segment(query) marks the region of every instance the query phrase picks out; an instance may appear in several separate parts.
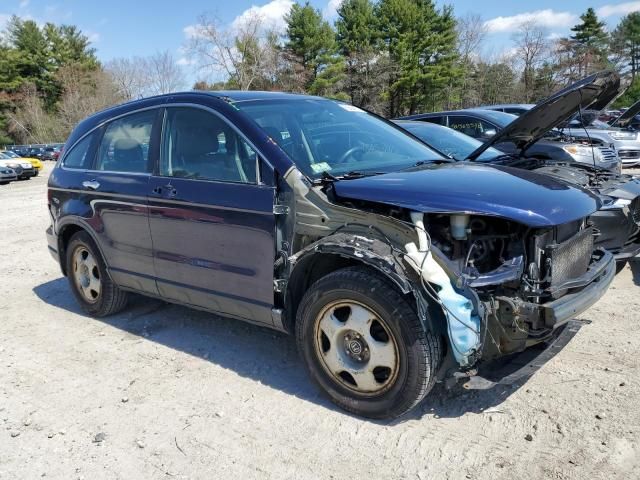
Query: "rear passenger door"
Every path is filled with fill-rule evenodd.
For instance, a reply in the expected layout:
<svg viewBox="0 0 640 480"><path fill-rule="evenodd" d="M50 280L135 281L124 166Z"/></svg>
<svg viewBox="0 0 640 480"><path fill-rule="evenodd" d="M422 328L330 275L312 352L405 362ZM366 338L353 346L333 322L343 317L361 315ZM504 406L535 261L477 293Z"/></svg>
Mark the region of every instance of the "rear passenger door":
<svg viewBox="0 0 640 480"><path fill-rule="evenodd" d="M86 172L82 186L89 196L94 215L92 227L96 233L112 277L118 285L156 294L157 290L155 283L148 215L147 197L149 181L157 148L152 148L154 134L159 135L162 109L151 109L125 115L106 124L96 133L100 136L92 169Z"/></svg>
<svg viewBox="0 0 640 480"><path fill-rule="evenodd" d="M159 165L149 184L150 222L158 289L162 296L173 300L261 323L271 324L271 312L273 304L273 269L275 250L274 188L260 181L257 172L258 154L239 132L218 113L207 109L180 106L166 108Z"/></svg>

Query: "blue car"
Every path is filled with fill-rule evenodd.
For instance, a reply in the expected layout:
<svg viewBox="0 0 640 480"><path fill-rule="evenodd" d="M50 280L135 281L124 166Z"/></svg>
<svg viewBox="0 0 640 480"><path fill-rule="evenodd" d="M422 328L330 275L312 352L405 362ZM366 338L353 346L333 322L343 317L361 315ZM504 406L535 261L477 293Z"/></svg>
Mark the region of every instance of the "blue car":
<svg viewBox="0 0 640 480"><path fill-rule="evenodd" d="M294 334L309 375L334 402L349 411L370 418L394 418L410 410L427 395L436 381L458 379L477 385L482 372L496 372L493 362L512 359L531 346L566 342L578 328L571 320L603 296L615 274L613 255L594 246L595 232L586 219L601 206L598 197L553 178L515 169L453 162L394 124L349 104L315 97L277 92L183 92L139 100L106 110L84 120L73 131L48 181L48 206L52 225L47 229L48 248L69 281L70 290L85 313L101 318L124 309L131 291Z"/></svg>

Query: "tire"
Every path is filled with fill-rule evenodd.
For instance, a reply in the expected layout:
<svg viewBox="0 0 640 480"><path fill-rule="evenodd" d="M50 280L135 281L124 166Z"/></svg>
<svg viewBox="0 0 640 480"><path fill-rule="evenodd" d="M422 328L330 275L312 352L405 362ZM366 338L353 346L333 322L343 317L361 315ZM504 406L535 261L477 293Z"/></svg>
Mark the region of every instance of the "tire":
<svg viewBox="0 0 640 480"><path fill-rule="evenodd" d="M616 264L616 275L623 271L626 266L627 266L628 262L627 260L623 260L621 261L617 261Z"/></svg>
<svg viewBox="0 0 640 480"><path fill-rule="evenodd" d="M440 337L424 329L411 303L389 281L373 270L361 267L350 267L333 272L314 283L305 294L298 308L296 323L296 342L308 373L333 402L348 411L364 417L379 419L389 419L401 416L420 402L432 388L442 359L442 346ZM390 361L392 351L395 356L395 363ZM391 368L376 365L393 364Z"/></svg>
<svg viewBox="0 0 640 480"><path fill-rule="evenodd" d="M66 271L71 289L82 310L93 317L103 317L114 314L122 310L127 304L128 294L113 283L108 274L105 263L99 251L92 238L85 232L78 232L71 237L66 249ZM83 265L87 267L85 271Z"/></svg>

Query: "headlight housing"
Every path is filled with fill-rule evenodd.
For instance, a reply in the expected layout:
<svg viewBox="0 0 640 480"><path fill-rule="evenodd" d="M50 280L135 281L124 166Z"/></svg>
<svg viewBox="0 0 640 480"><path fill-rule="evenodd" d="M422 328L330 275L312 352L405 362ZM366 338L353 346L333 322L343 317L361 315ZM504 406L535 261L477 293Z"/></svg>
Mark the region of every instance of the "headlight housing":
<svg viewBox="0 0 640 480"><path fill-rule="evenodd" d="M563 150L573 156L585 157L589 159L595 159L596 162L602 161L603 157L602 152L596 147L581 145L572 144L570 145L563 146Z"/></svg>

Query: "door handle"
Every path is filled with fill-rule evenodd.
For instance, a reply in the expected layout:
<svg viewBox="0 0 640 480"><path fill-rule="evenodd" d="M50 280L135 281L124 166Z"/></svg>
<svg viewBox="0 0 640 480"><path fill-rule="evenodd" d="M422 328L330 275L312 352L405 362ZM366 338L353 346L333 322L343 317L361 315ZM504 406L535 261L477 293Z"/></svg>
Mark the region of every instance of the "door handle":
<svg viewBox="0 0 640 480"><path fill-rule="evenodd" d="M92 190L96 190L100 187L100 183L94 180L90 180L92 181L84 181L83 180L82 185L85 189Z"/></svg>
<svg viewBox="0 0 640 480"><path fill-rule="evenodd" d="M160 195L162 194L163 190L166 191L167 195L172 197L177 195L177 190L170 184L168 184L164 186L159 186L155 187L152 191L153 194Z"/></svg>

